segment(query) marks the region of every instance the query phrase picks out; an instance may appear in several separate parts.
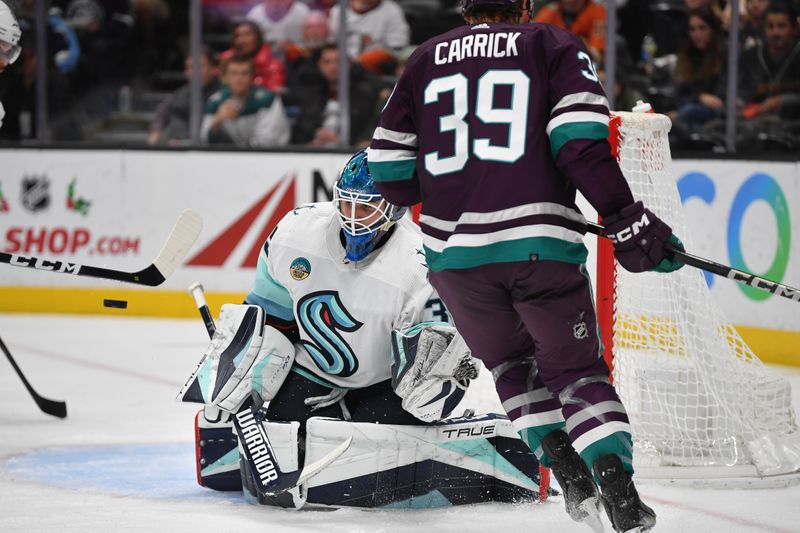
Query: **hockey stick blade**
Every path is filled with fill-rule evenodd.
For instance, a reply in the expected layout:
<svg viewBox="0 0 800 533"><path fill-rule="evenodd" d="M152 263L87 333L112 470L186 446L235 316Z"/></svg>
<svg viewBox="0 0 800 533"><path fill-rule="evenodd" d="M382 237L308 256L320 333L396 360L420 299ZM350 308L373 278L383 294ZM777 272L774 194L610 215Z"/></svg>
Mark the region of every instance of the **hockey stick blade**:
<svg viewBox="0 0 800 533"><path fill-rule="evenodd" d="M321 458L310 465L304 466L294 486L302 485L305 482L319 474L322 470L326 468L342 455L346 452L352 442L353 438L354 437L350 436L333 450ZM283 491L290 489L294 487L289 487Z"/></svg>
<svg viewBox="0 0 800 533"><path fill-rule="evenodd" d="M800 289L770 280L697 256L675 248L669 241L664 245L670 259L675 259L687 265L715 274L788 299L800 302ZM604 228L600 225L587 221L587 232L605 238Z"/></svg>
<svg viewBox="0 0 800 533"><path fill-rule="evenodd" d="M49 415L64 419L67 415L66 403L62 401L56 401L49 399L43 397L36 392L30 384L12 356L4 342L0 338L0 347L21 380L23 384L30 394L41 411Z"/></svg>
<svg viewBox="0 0 800 533"><path fill-rule="evenodd" d="M267 496L273 497L283 493L301 485L318 474L342 455L349 447L354 437L350 436L333 450L321 458L310 465L304 466L302 470L286 473L281 473L276 481L270 484L263 490L263 494Z"/></svg>
<svg viewBox="0 0 800 533"><path fill-rule="evenodd" d="M0 262L15 266L95 278L106 279L147 286L157 286L164 282L179 266L198 236L202 228L202 219L198 213L188 208L182 213L157 257L148 267L136 272L130 272L57 260L50 260L32 256L24 256L10 253L0 252Z"/></svg>

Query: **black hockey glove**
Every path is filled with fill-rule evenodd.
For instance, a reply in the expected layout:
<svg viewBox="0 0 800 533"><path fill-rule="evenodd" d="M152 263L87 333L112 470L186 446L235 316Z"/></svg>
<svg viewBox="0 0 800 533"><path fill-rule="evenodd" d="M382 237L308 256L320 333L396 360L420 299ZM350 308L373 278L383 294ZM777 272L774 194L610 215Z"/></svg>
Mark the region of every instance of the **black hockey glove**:
<svg viewBox="0 0 800 533"><path fill-rule="evenodd" d="M648 271L671 272L682 267L683 263L667 257L664 244L668 242L678 249L683 250L683 246L679 239L673 235L670 227L653 214L650 210L646 209L640 200L603 219L606 235L613 241L617 261L627 270L634 273Z"/></svg>

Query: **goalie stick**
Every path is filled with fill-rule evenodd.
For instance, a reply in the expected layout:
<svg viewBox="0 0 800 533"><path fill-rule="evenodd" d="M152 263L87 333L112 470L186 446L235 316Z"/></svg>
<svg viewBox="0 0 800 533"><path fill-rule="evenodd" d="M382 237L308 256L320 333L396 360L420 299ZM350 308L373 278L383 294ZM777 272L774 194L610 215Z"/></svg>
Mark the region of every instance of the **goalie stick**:
<svg viewBox="0 0 800 533"><path fill-rule="evenodd" d="M800 302L800 289L795 288L748 273L686 252L676 248L668 242L664 245L668 254L687 265L721 276L785 298ZM587 221L587 232L602 237L606 237L603 226Z"/></svg>
<svg viewBox="0 0 800 533"><path fill-rule="evenodd" d="M33 398L35 402L42 412L60 418L65 418L67 415L66 403L62 401L56 401L49 399L43 397L36 392L30 384L12 356L4 342L0 338L0 347L21 380L23 384Z"/></svg>
<svg viewBox="0 0 800 533"><path fill-rule="evenodd" d="M319 473L347 451L354 438L350 436L329 453L311 464L290 472L285 472L280 469L271 443L260 421L262 416L258 402L251 402L240 410L233 418L234 426L244 455L243 459L247 461L252 470L255 487L260 496L274 497L301 485Z"/></svg>
<svg viewBox="0 0 800 533"><path fill-rule="evenodd" d="M10 253L0 252L0 263L5 263L10 265L88 277L114 280L134 284L149 286L157 286L164 282L179 266L198 236L202 228L202 219L196 211L187 208L181 215L172 230L166 242L152 264L137 272L130 272L57 260L50 260L32 256L24 256Z"/></svg>
<svg viewBox="0 0 800 533"><path fill-rule="evenodd" d="M205 299L203 286L199 282L195 282L188 288L188 292L194 299L204 323L210 338L211 338L216 330L215 324L209 310L207 303Z"/></svg>

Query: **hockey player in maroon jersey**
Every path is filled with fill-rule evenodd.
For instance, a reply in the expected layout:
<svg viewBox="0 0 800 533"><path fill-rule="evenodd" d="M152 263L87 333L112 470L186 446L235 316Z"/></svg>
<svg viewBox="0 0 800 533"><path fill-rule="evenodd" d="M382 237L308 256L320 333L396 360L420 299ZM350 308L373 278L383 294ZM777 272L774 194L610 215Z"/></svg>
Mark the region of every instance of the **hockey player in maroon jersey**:
<svg viewBox="0 0 800 533"><path fill-rule="evenodd" d="M583 43L571 33L546 24L518 24L529 17L527 0L464 0L463 13L468 24L427 41L413 53L383 112L369 149L369 168L385 199L400 206L422 202L420 221L431 282L444 300L472 352L493 372L502 404L522 437L545 465L550 466L565 492L567 511L574 520L596 522L601 500L616 531L647 531L655 525L655 513L640 500L632 480L632 441L627 413L609 380L609 369L602 357L589 279L586 272L585 220L574 202L577 187L603 217L619 262L630 271L672 271L683 265L666 258L664 242L679 243L669 227L634 199L608 144L609 109L595 67Z"/></svg>

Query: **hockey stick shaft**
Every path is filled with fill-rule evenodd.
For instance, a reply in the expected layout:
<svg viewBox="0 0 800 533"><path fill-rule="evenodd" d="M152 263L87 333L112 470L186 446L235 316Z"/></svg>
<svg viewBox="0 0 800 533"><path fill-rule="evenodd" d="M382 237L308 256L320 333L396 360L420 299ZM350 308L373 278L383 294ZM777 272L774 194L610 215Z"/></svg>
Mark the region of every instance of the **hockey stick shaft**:
<svg viewBox="0 0 800 533"><path fill-rule="evenodd" d="M800 302L800 289L796 288L770 280L691 254L676 248L670 243L665 243L666 250L675 259L687 265L724 277L785 298ZM605 237L604 228L600 225L587 221L587 231L598 236Z"/></svg>
<svg viewBox="0 0 800 533"><path fill-rule="evenodd" d="M43 397L36 392L30 384L11 354L4 342L0 339L0 347L21 380L23 384L33 398L37 405L44 413L60 418L65 418L67 414L66 402L51 400Z"/></svg>
<svg viewBox="0 0 800 533"><path fill-rule="evenodd" d="M10 253L0 252L0 262L14 266L22 267L87 277L106 279L147 286L157 286L164 282L177 268L186 255L202 229L202 218L194 211L188 208L182 214L173 228L161 251L152 264L137 272L132 272L80 264L66 261L45 259L33 256L26 256Z"/></svg>
<svg viewBox="0 0 800 533"><path fill-rule="evenodd" d="M197 306L210 338L215 334L216 327L205 299L203 286L198 281L188 288L189 293L193 298Z"/></svg>

